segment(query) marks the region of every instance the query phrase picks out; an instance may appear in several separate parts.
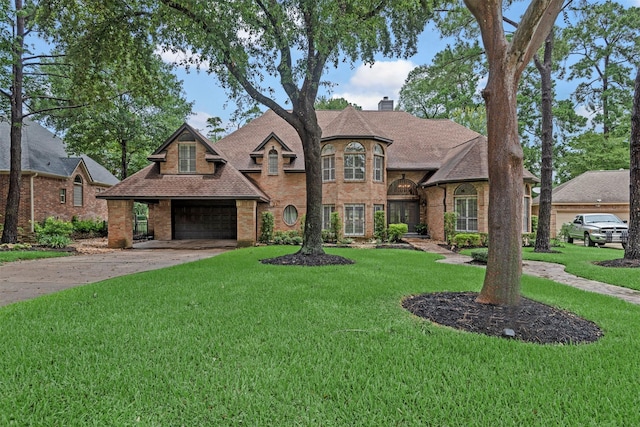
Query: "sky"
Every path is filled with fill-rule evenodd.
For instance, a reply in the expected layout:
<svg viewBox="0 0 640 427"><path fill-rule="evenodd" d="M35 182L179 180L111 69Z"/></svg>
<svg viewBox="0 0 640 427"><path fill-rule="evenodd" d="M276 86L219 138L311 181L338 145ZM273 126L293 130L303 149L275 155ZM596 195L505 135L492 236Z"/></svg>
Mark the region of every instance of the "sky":
<svg viewBox="0 0 640 427"><path fill-rule="evenodd" d="M393 58L380 58L372 65L359 64L342 64L337 68L329 68L323 76L323 80L332 82L331 92L323 91L318 95L337 98L343 97L350 102L360 106L365 110L375 110L379 101L386 96L398 103L400 90L409 72L417 66L429 64L435 54L446 47L447 41L440 38L438 33L428 26L421 35L418 43L417 54L407 59ZM187 100L194 103L192 116L186 121L206 134L206 122L209 117L221 117L224 127L230 126L230 118L235 109L235 105L221 86L215 76L193 70L188 72L183 68L176 67L175 73L182 82ZM640 6L640 0L619 0L624 7ZM163 59L169 63L175 62L175 57L168 54L162 54ZM557 92L571 92L569 87L559 87ZM276 99L283 106L285 99ZM263 111L267 108L261 105Z"/></svg>

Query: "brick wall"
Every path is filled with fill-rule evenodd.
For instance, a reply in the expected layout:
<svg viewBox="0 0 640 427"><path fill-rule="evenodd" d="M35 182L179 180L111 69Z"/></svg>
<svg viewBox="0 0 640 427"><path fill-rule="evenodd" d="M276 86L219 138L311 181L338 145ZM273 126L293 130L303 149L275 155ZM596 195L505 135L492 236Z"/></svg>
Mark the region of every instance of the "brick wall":
<svg viewBox="0 0 640 427"><path fill-rule="evenodd" d="M92 219L107 220L107 204L105 200L96 199L95 195L109 187L91 184L88 175L84 169L80 168L68 179L39 175L23 174L21 183L21 187L18 226L26 230L31 230L32 209L31 204L31 191L33 183L33 219L37 222L42 222L48 217L53 217L67 221L71 220L74 216L79 219ZM0 215L4 216L9 182L9 176L3 173L0 177ZM82 179L83 202L82 206L73 206L74 178L79 175ZM66 190L66 198L65 203L61 203L60 196L60 189Z"/></svg>
<svg viewBox="0 0 640 427"><path fill-rule="evenodd" d="M152 231L155 240L172 240L171 211L171 200L160 200L158 204L149 205L149 217L148 222L150 229L150 235Z"/></svg>
<svg viewBox="0 0 640 427"><path fill-rule="evenodd" d="M113 248L131 248L133 243L133 200L107 200L109 218L108 231L108 247Z"/></svg>
<svg viewBox="0 0 640 427"><path fill-rule="evenodd" d="M205 155L207 152L206 147L202 144L198 142L178 142L176 141L168 146L166 150L166 162L160 162L160 174L178 174L179 146L180 143L195 144L196 148L196 174L213 174L215 171L215 167L214 163L205 160Z"/></svg>
<svg viewBox="0 0 640 427"><path fill-rule="evenodd" d="M256 222L257 204L255 200L236 200L237 216L237 247L246 247L255 245L256 241Z"/></svg>

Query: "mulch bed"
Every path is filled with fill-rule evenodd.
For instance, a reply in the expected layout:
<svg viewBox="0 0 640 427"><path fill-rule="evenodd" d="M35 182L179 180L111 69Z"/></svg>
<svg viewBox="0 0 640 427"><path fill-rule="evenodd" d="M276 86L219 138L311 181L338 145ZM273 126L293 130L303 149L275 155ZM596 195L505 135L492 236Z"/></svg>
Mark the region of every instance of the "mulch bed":
<svg viewBox="0 0 640 427"><path fill-rule="evenodd" d="M475 301L479 294L472 292L444 292L417 295L406 298L402 303L403 307L415 315L426 319L438 324L470 332L540 344L574 344L594 342L604 335L602 330L594 323L581 318L571 313L522 297L520 305L514 308L479 303Z"/></svg>
<svg viewBox="0 0 640 427"><path fill-rule="evenodd" d="M595 262L595 264L601 266L605 267L624 268L636 268L640 267L640 260L632 259L626 259L617 259L605 261Z"/></svg>
<svg viewBox="0 0 640 427"><path fill-rule="evenodd" d="M327 254L309 255L302 254L298 252L299 253L290 254L272 258L259 260L264 264L279 265L319 266L336 265L343 265L354 264L354 261L340 256Z"/></svg>

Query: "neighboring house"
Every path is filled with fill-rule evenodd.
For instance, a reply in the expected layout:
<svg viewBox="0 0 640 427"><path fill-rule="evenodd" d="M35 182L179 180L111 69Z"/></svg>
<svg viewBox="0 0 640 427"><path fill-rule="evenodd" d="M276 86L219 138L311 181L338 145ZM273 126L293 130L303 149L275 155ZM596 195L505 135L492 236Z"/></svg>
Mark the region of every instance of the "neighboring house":
<svg viewBox="0 0 640 427"><path fill-rule="evenodd" d="M630 179L629 170L614 170L604 171L588 171L556 187L552 191L551 232L553 237L558 235L563 223L571 222L578 214L603 212L612 213L624 220L629 220L629 192ZM539 196L533 200L533 214L538 216L539 208Z"/></svg>
<svg viewBox="0 0 640 427"><path fill-rule="evenodd" d="M33 222L43 222L48 216L70 221L74 217L81 219L107 219L107 203L94 197L118 182L118 179L102 166L87 156L71 157L66 153L63 142L49 131L34 121L26 119L22 129L22 174L18 226L27 231L33 231ZM10 124L5 120L0 122L0 217L4 217L9 184L10 156Z"/></svg>
<svg viewBox="0 0 640 427"><path fill-rule="evenodd" d="M374 231L374 212L386 210L388 223L407 223L411 232L417 224L427 223L432 237L444 238L444 212L458 212L458 231L487 232L488 178L486 137L448 120L424 120L389 107L390 100L382 100L378 111L360 111L350 107L340 111L318 111L317 116L322 130L323 228L329 228L331 212L338 212L342 220L344 235L353 238L372 238ZM301 230L300 222L306 211L305 171L302 144L295 130L271 110L214 144L186 123L148 157L152 164L97 197L107 199L109 206L109 246L128 247L132 244L132 206L134 200L148 203L150 207L149 226L157 240L200 238L237 239L238 246L253 245L260 234L261 214L267 211L274 213L275 230ZM531 185L538 180L525 170L525 231L529 229Z"/></svg>

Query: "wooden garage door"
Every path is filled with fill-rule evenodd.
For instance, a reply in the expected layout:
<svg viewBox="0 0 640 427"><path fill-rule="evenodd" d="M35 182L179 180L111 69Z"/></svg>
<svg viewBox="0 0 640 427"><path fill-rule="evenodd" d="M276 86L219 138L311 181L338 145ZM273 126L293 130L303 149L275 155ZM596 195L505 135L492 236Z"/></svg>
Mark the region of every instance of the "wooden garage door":
<svg viewBox="0 0 640 427"><path fill-rule="evenodd" d="M177 240L190 239L237 239L237 217L235 201L172 201L172 215L173 239Z"/></svg>

